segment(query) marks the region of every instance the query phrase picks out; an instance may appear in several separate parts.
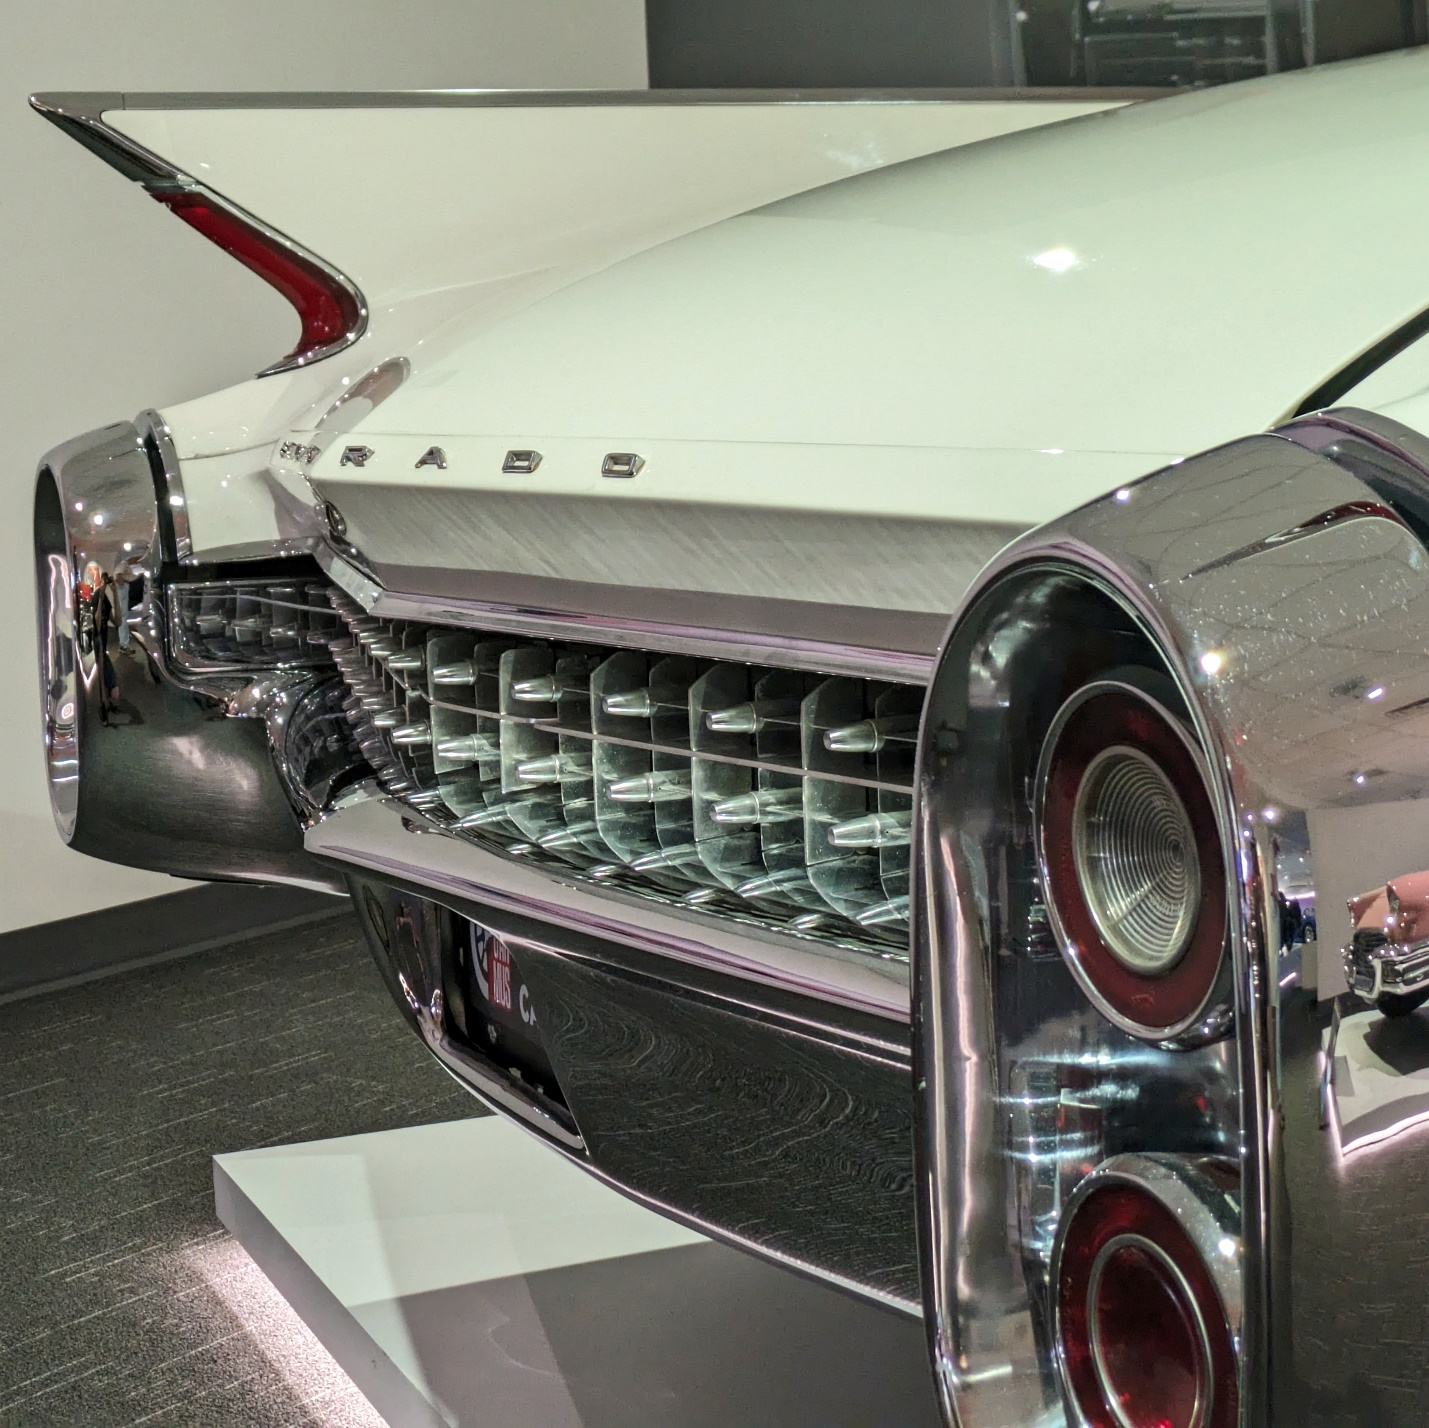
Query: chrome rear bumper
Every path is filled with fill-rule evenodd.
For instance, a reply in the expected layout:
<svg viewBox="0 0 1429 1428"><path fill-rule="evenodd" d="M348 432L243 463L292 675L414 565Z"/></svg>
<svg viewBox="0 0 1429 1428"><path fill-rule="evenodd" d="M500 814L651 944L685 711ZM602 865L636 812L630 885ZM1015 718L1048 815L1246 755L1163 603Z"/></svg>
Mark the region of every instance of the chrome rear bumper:
<svg viewBox="0 0 1429 1428"><path fill-rule="evenodd" d="M910 1019L907 968L903 962L868 958L860 952L804 941L753 927L728 925L613 890L595 890L460 839L395 799L371 797L348 802L307 831L306 851L325 862L432 891L433 895L476 902L497 912L527 917L568 933L610 939L683 963L903 1023Z"/></svg>

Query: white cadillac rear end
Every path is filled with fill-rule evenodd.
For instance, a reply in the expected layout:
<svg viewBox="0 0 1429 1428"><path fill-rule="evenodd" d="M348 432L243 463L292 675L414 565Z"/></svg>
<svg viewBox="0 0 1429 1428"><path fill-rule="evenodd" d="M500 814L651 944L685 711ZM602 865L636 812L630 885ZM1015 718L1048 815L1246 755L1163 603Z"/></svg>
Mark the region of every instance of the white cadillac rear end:
<svg viewBox="0 0 1429 1428"><path fill-rule="evenodd" d="M1178 584L1221 571L1349 522L1392 524L1395 556L1418 547L1427 446L1367 413L1283 426L1352 392L1426 330L1417 176L1429 131L1429 56L1415 53L1141 104L1129 93L974 96L686 95L46 96L35 106L285 295L300 319L296 345L248 383L79 438L40 463L35 522L46 752L60 834L93 855L177 873L347 887L402 1015L462 1082L625 1193L706 1231L911 1314L926 1313L946 1412L998 1427L1060 1411L1047 1276L1068 1252L1063 1208L1132 1187L1159 1224L1184 1203L1220 1262L1195 1308L1216 1332L1192 1373L1197 1425L1264 1421L1270 1246L1270 1155L1263 1032L1242 995L1254 887L1201 901L1193 1007L1141 1022L1080 991L1054 886L1038 865L1046 776L1029 730L1061 729L1093 695L1115 695L1129 730L1155 728L1183 783L1162 779L1168 829L1184 784L1211 882L1245 865L1218 843L1222 737L1190 659L1195 613ZM149 680L114 696L104 576L125 580ZM1181 572L1139 490L1157 492L1194 546L1201 507L1218 513L1213 556ZM1359 193L1395 194L1395 219L1314 193L1306 154L1330 152ZM1295 591L1270 582L1255 600L1278 639ZM1277 528L1281 476L1301 523Z"/></svg>

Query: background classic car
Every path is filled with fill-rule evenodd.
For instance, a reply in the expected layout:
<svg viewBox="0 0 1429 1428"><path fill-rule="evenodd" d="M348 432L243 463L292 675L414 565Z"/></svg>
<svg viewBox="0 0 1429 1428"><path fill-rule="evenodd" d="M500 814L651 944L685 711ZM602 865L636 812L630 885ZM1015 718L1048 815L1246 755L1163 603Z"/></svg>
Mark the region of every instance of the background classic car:
<svg viewBox="0 0 1429 1428"><path fill-rule="evenodd" d="M749 1249L926 1319L944 1411L964 1425L1055 1421L1064 1404L1094 1424L1354 1421L1366 1411L1414 1417L1422 1355L1382 1388L1359 1377L1380 1325L1417 1324L1420 1284L1396 1260L1411 1205L1375 1215L1416 1122L1372 1163L1338 1138L1330 965L1279 938L1278 894L1362 889L1426 862L1418 717L1429 701L1419 605L1426 577L1419 224L1367 216L1353 194L1404 193L1429 129L1429 61L1406 54L1137 106L1099 99L766 102L515 96L47 96L35 106L284 293L302 322L295 350L246 385L76 439L41 461L35 515L46 755L58 828L80 850L174 873L349 886L398 1004L441 1061L487 1099L632 1196ZM121 690L114 728L99 725L107 653L79 617L80 574L142 568L128 596L153 683ZM1342 187L1295 203L1334 153Z"/></svg>

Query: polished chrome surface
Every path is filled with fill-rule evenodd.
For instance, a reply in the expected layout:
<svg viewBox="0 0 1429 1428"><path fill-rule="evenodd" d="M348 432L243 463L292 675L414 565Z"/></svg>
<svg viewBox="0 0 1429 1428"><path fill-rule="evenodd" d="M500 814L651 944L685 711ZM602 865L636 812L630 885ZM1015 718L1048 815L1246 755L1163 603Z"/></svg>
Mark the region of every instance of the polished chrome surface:
<svg viewBox="0 0 1429 1428"><path fill-rule="evenodd" d="M459 998L454 1006L449 993L453 978L445 908L362 882L350 884L354 905L379 969L403 1015L434 1056L466 1088L563 1149L583 1154L585 1147L577 1128L562 1106L508 1074L488 1056L479 1053L464 1032L464 1008Z"/></svg>
<svg viewBox="0 0 1429 1428"><path fill-rule="evenodd" d="M347 466L362 468L375 453L374 449L365 445L349 445L344 448L339 461L339 466Z"/></svg>
<svg viewBox="0 0 1429 1428"><path fill-rule="evenodd" d="M429 894L355 873L348 884L380 969L406 1019L462 1083L545 1137L584 1168L650 1208L712 1236L905 1314L917 1314L906 1030L853 1013L630 947L623 938L612 941L532 921L450 891ZM527 992L530 1016L513 1042L509 1007L501 1027L489 1015L492 985L478 959L496 941L506 946L511 980ZM758 1145L759 1175L728 1174L730 1164L744 1164L751 1142Z"/></svg>
<svg viewBox="0 0 1429 1428"><path fill-rule="evenodd" d="M447 458L443 447L433 445L429 447L418 459L415 464L415 469L421 469L429 466L439 470L447 469Z"/></svg>
<svg viewBox="0 0 1429 1428"><path fill-rule="evenodd" d="M278 455L280 460L289 460L306 465L311 465L321 453L321 448L312 444L305 444L293 441L285 441L279 444Z"/></svg>
<svg viewBox="0 0 1429 1428"><path fill-rule="evenodd" d="M499 108L592 106L679 107L690 105L899 103L994 102L1061 103L1092 100L1133 102L1161 97L1174 91L1144 87L987 88L792 89L628 90L451 89L418 91L144 92L44 92L33 95L30 102L41 111L98 122L104 112L118 110L392 108L492 107Z"/></svg>
<svg viewBox="0 0 1429 1428"><path fill-rule="evenodd" d="M501 470L506 474L529 474L535 472L541 463L542 453L532 450L508 450L503 459Z"/></svg>
<svg viewBox="0 0 1429 1428"><path fill-rule="evenodd" d="M330 641L341 629L325 581L279 576L248 579L172 583L167 589L168 657L172 669L181 675L203 675L331 666Z"/></svg>
<svg viewBox="0 0 1429 1428"><path fill-rule="evenodd" d="M248 227L275 247L284 249L317 271L348 297L355 315L347 331L334 340L312 348L297 350L256 374L261 377L294 370L347 349L360 339L367 329L368 313L365 297L350 279L319 257L195 178L107 125L102 116L105 109L124 108L123 95L32 95L30 106L126 177L141 184L153 196L191 195Z"/></svg>
<svg viewBox="0 0 1429 1428"><path fill-rule="evenodd" d="M136 416L135 425L141 440L149 454L158 493L160 536L165 552L182 563L189 563L194 555L181 464L178 460L171 433L161 414L153 410L147 410Z"/></svg>
<svg viewBox="0 0 1429 1428"><path fill-rule="evenodd" d="M61 836L68 842L76 837L86 723L98 717L103 678L103 653L95 646L93 598L102 574L151 561L158 553L159 533L150 465L135 427L126 423L103 428L58 447L47 456L37 482L34 531L37 586L43 738L52 810Z"/></svg>
<svg viewBox="0 0 1429 1428"><path fill-rule="evenodd" d="M646 459L635 453L613 453L605 454L602 461L601 476L620 478L633 478L643 469Z"/></svg>
<svg viewBox="0 0 1429 1428"><path fill-rule="evenodd" d="M1401 1250L1429 1230L1429 1198L1421 1192L1429 1108L1418 1088L1429 1065L1429 1037L1416 1014L1390 1022L1373 1009L1343 1010L1341 949L1349 932L1348 899L1429 864L1429 641L1429 562L1422 511L1429 481L1421 447L1367 413L1337 412L1198 456L1085 507L1010 547L977 584L950 634L924 722L915 972L926 1257L930 1333L945 1403L966 1428L999 1421L979 1375L995 1371L1034 1400L1046 1365L1009 1332L1039 1315L1025 1232L1009 1228L1005 1189L1022 1163L994 1113L1027 1034L1031 1001L1015 1002L1005 982L1032 979L1033 959L1005 956L1010 915L1037 890L1022 871L1026 794L980 769L996 747L1012 752L1075 684L1111 665L1146 667L1171 683L1205 759L1227 864L1235 995L1233 1038L1173 1055L1168 1067L1195 1097L1218 1085L1214 1126L1237 1163L1243 1226L1243 1422L1425 1422L1429 1385L1420 1353L1398 1357L1393 1381L1362 1376L1389 1333L1417 1334L1423 1277ZM1082 1064L1114 1066L1131 1054L1098 1014L1071 1001L1031 1021ZM1172 1099L1164 1094L1155 1150L1190 1153Z"/></svg>
<svg viewBox="0 0 1429 1428"><path fill-rule="evenodd" d="M339 590L330 597L351 636L332 643L360 747L386 788L457 834L500 854L605 887L856 949L885 960L906 958L908 845L915 730L923 694L919 687L574 643L554 644L374 618ZM885 731L875 751L848 746L841 734L880 720Z"/></svg>
<svg viewBox="0 0 1429 1428"><path fill-rule="evenodd" d="M61 836L75 849L107 860L185 876L332 885L333 876L302 849L300 805L275 764L265 704L250 695L253 672L196 675L177 671L169 657L165 577L180 570L166 544L158 493L165 489L156 451L132 424L117 424L58 447L40 463L35 495L35 551L39 605L43 736L52 806ZM122 655L113 637L119 604L105 578L130 584L128 626L135 653Z"/></svg>
<svg viewBox="0 0 1429 1428"><path fill-rule="evenodd" d="M859 1010L893 1021L907 1021L907 968L899 961L870 958L862 953L781 936L756 926L721 923L680 908L578 882L455 837L427 816L395 799L371 798L344 802L306 834L306 846L313 856L389 879L430 889L434 895L464 898L530 917L555 928L616 940L672 960Z"/></svg>
<svg viewBox="0 0 1429 1428"><path fill-rule="evenodd" d="M554 639L570 639L705 658L776 664L789 668L924 684L931 675L937 644L946 623L942 616L670 591L609 587L472 572L401 572L413 578L413 585L388 588L334 549L316 552L325 572L368 613L375 616ZM872 731L867 749L875 752L878 732Z"/></svg>

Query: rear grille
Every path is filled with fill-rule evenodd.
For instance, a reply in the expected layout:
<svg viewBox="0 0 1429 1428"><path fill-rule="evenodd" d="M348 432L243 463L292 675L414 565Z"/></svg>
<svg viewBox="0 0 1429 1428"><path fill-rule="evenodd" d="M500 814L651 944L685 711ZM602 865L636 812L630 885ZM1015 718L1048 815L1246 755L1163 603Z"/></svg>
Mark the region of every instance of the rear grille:
<svg viewBox="0 0 1429 1428"><path fill-rule="evenodd" d="M171 660L180 671L196 674L235 672L329 663L331 638L342 629L330 602L326 583L277 579L182 583L168 586L169 642Z"/></svg>
<svg viewBox="0 0 1429 1428"><path fill-rule="evenodd" d="M895 958L906 957L913 774L922 687L377 619L334 588L330 596L351 637L333 641L335 660L349 687L346 709L364 754L387 791L453 832L506 855L544 863L598 884Z"/></svg>

